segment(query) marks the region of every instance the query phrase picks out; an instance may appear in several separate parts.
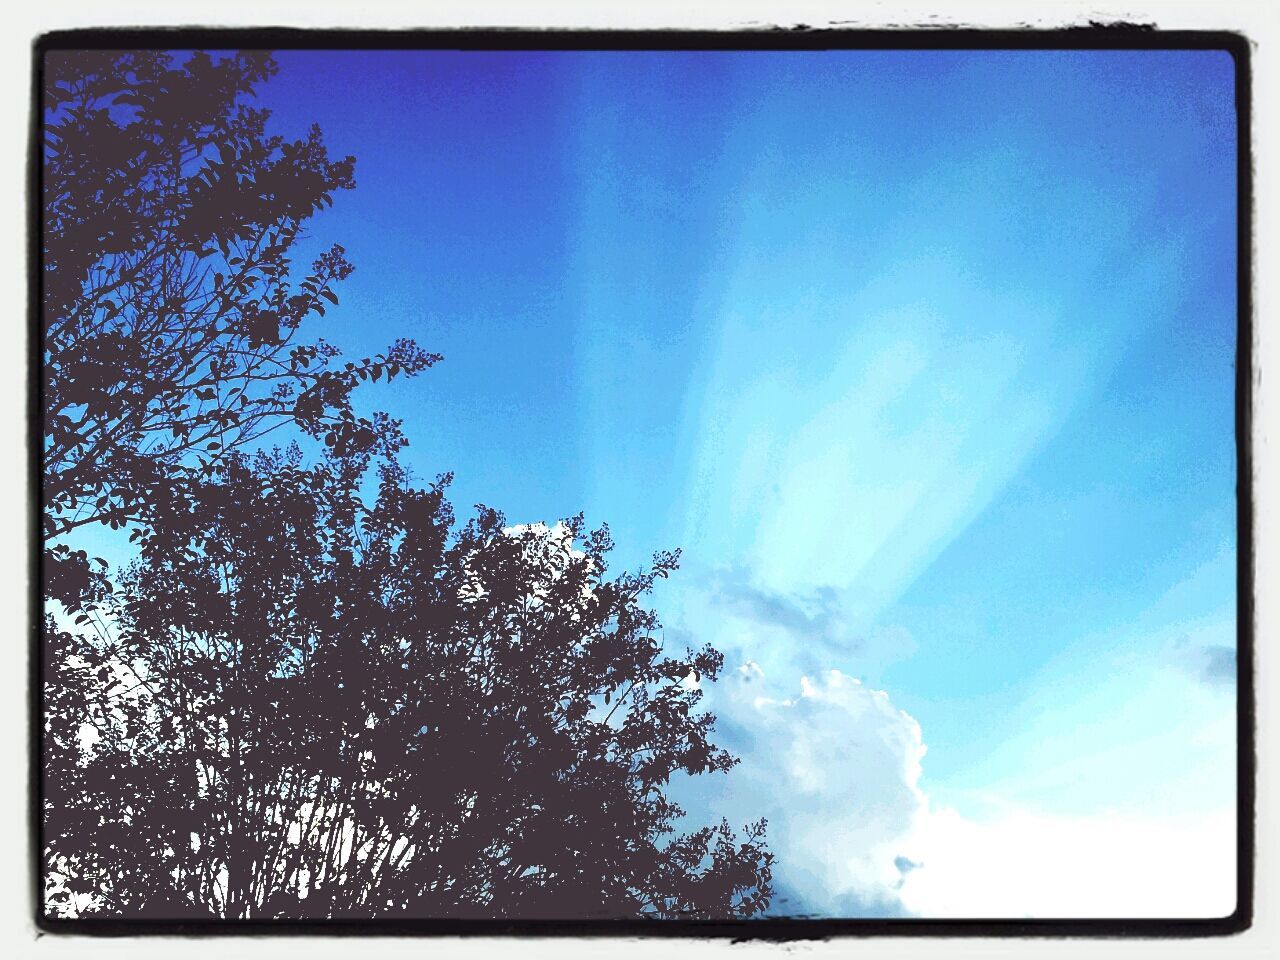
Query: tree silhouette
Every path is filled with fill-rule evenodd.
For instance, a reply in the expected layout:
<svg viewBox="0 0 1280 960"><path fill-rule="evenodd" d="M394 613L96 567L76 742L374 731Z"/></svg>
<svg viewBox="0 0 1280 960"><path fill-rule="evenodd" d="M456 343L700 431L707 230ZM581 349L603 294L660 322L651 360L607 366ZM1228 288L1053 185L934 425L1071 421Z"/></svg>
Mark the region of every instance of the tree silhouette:
<svg viewBox="0 0 1280 960"><path fill-rule="evenodd" d="M677 555L660 553L648 571L606 579L607 529L585 532L581 516L554 526L510 526L488 508L459 528L445 498L447 476L423 490L412 487L394 462L380 465L377 496L367 508L359 495L366 459L338 457L308 468L295 450L228 458L190 499L146 503L146 532L110 618L73 633L47 621L46 817L49 908L159 917L709 917L752 916L768 906L771 856L763 846L764 822L748 826L741 841L726 823L675 834L680 811L663 792L672 775L725 771L737 761L708 740L715 718L698 710L701 682L714 680L723 658L710 647L676 656L663 651L657 617L640 603L653 584L676 567Z"/></svg>
<svg viewBox="0 0 1280 960"><path fill-rule="evenodd" d="M43 436L44 623L43 850L48 914L176 918L444 916L500 917L753 916L769 903L771 858L757 822L740 839L726 823L676 833L682 813L665 795L671 775L725 771L736 761L709 741L714 718L697 710L700 682L713 680L723 661L711 648L669 655L642 597L677 561L662 553L649 571L606 580L607 531L586 532L579 517L556 526L510 527L490 509L458 529L444 497L446 481L415 490L395 461L406 440L397 421L355 415L349 396L358 383L420 372L440 358L403 339L381 355L338 366L332 345L294 342L301 323L338 301L334 287L352 271L339 246L319 256L301 283L291 280L291 259L308 218L353 184L353 159L330 160L316 128L295 142L267 132L267 114L244 101L276 68L265 54L174 57L160 52L79 52L46 56L42 147ZM90 522L130 528L140 557L113 585L73 539ZM304 468L299 452L247 455L269 432L290 425L325 444L323 463ZM381 464L372 507L360 492L374 462Z"/></svg>
<svg viewBox="0 0 1280 960"><path fill-rule="evenodd" d="M404 339L379 356L335 366L338 351L326 342L294 343L301 322L337 302L335 286L353 270L337 245L316 259L304 280L292 282L290 256L309 217L353 184L353 159L330 160L317 127L293 142L267 132L268 112L245 105L246 98L276 67L265 53L216 58L197 52L180 65L166 52L75 51L45 56L42 153L43 479L46 595L76 609L101 589L88 558L58 539L82 525L98 522L124 528L148 501L177 495L183 485L211 475L222 455L291 423L344 454L358 450L389 454L404 442L396 425L382 416L357 417L348 399L357 383L419 372L439 359Z"/></svg>

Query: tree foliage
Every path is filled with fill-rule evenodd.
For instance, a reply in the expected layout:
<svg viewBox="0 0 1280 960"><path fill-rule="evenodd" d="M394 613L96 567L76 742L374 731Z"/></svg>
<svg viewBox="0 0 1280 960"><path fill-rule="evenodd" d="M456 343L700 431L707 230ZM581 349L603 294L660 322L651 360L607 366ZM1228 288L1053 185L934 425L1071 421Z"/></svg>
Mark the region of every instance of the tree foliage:
<svg viewBox="0 0 1280 960"><path fill-rule="evenodd" d="M752 916L769 903L771 856L763 846L763 822L748 826L740 840L725 823L677 835L679 811L663 791L673 775L725 771L736 761L709 740L714 717L698 710L700 683L714 680L723 658L710 648L674 656L664 652L657 618L641 601L677 565L675 554L659 554L647 571L606 578L607 529L586 532L580 517L556 525L513 527L491 509L459 527L444 496L447 479L416 489L394 463L382 466L377 498L366 508L358 493L363 464L338 457L308 468L295 452L230 457L192 501L149 503L140 560L128 571L110 623L74 634L47 623L49 704L46 816L49 899L60 910L85 905L133 916L316 917L441 916L484 917Z"/></svg>
<svg viewBox="0 0 1280 960"><path fill-rule="evenodd" d="M710 741L714 718L698 709L701 682L713 681L723 660L712 648L671 655L643 598L677 563L664 553L645 572L606 579L607 531L586 532L580 517L555 526L511 527L492 509L458 527L445 497L446 480L415 489L395 459L406 440L395 420L356 414L350 397L357 384L419 373L440 358L403 339L378 356L341 364L331 344L299 339L303 322L338 302L336 286L352 272L340 246L319 255L299 282L291 265L309 218L354 184L352 158L330 159L317 128L296 141L277 136L247 98L276 68L268 56L83 51L46 57L42 172L44 636L43 829L47 911L142 917L414 917L755 916L769 903L771 878L761 821L739 836L725 823L678 833L682 812L667 797L671 776L724 772L736 761ZM91 522L130 529L139 559L112 583L74 539ZM249 453L281 426L320 440L322 461L305 467L300 452ZM361 496L375 462L377 496Z"/></svg>
<svg viewBox="0 0 1280 960"><path fill-rule="evenodd" d="M247 105L251 92L276 69L268 55L253 53L219 58L196 52L180 64L164 52L75 51L46 57L42 154L43 480L46 592L73 607L91 595L94 569L59 538L89 522L124 528L149 501L179 495L183 486L212 473L222 456L290 423L341 453L391 454L404 442L397 425L380 416L356 416L349 395L359 382L416 373L438 360L408 340L397 341L384 354L339 366L334 346L296 339L303 321L338 302L336 287L353 270L339 245L318 256L303 280L294 281L291 259L309 218L355 184L353 158L330 159L317 127L296 141L268 132L268 112Z"/></svg>

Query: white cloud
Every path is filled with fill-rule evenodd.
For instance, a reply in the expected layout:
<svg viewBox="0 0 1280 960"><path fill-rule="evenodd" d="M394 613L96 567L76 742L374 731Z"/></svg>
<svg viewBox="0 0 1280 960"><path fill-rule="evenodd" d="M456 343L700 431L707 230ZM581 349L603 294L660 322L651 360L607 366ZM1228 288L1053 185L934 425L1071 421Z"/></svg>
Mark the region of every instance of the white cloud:
<svg viewBox="0 0 1280 960"><path fill-rule="evenodd" d="M1048 815L1014 807L988 820L974 820L946 807L927 811L903 845L908 857L920 865L906 874L898 895L908 912L925 917L1156 918L1227 917L1235 908L1235 818L1232 810L1182 816L1117 814L1081 816Z"/></svg>
<svg viewBox="0 0 1280 960"><path fill-rule="evenodd" d="M774 873L783 897L794 896L798 902L774 904L785 912L841 913L849 909L876 912L893 909L893 889L901 874L894 861L901 853L901 842L926 802L918 787L924 748L918 723L893 705L887 696L834 669L817 678L802 677L799 690L782 697L768 686L768 679L759 665L749 661L716 686L714 706L719 718L720 741L742 759L729 776L714 779L698 802L739 825L760 816L768 817L770 845L779 854Z"/></svg>
<svg viewBox="0 0 1280 960"><path fill-rule="evenodd" d="M836 670L800 680L799 689L780 690L758 664L748 660L712 689L721 742L742 758L730 775L682 785L681 800L695 816L725 816L737 826L762 815L769 818L769 842L777 857L775 910L790 914L951 917L1199 917L1228 915L1234 908L1235 846L1233 813L1229 808L1178 812L1174 803L1145 810L1104 810L1068 815L1000 801L981 818L930 801L920 786L926 746L918 722L891 703L890 696Z"/></svg>

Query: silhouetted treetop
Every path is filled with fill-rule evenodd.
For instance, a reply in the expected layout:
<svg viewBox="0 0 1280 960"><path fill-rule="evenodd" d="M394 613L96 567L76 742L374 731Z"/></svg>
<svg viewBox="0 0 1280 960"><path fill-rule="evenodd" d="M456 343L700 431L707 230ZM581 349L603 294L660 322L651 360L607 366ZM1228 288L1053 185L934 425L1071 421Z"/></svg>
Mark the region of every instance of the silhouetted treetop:
<svg viewBox="0 0 1280 960"><path fill-rule="evenodd" d="M682 813L664 794L671 775L725 772L737 761L710 741L714 717L699 711L700 683L715 680L723 659L715 650L665 652L657 618L641 600L677 563L675 554L658 554L648 570L607 578L608 531L586 532L580 516L556 525L512 526L490 509L457 528L441 482L414 489L395 465L384 466L377 501L366 509L357 495L360 469L340 459L306 469L295 454L231 458L191 506L156 503L111 638L78 638L49 626L61 661L48 683L79 691L57 702L84 705L51 739L70 758L83 723L97 731L85 765L64 762L46 801L56 904L68 904L73 893L107 911L171 917L202 910L222 916L726 917L755 915L769 903L771 855L763 848L761 821L738 840L725 822L676 836L673 823Z"/></svg>
<svg viewBox="0 0 1280 960"><path fill-rule="evenodd" d="M180 63L164 52L77 51L47 54L45 69L42 184L43 403L44 533L54 539L88 522L128 525L145 502L168 497L198 472L208 477L222 455L290 422L344 456L391 456L404 442L398 425L384 416L360 417L351 410L350 393L360 382L417 373L440 359L403 339L378 356L337 365L338 350L324 341L296 342L301 323L338 302L336 287L353 270L339 245L317 257L302 280L293 279L291 256L308 219L354 185L352 158L330 159L317 126L295 141L267 131L268 113L246 103L256 85L276 71L272 58L259 52L216 57L198 51ZM92 570L63 545L48 553L49 594L74 606L80 602Z"/></svg>
<svg viewBox="0 0 1280 960"><path fill-rule="evenodd" d="M608 530L587 531L581 516L554 524L513 525L486 507L459 526L445 497L448 477L415 487L395 459L407 439L386 414L357 415L350 400L357 384L419 373L440 359L401 339L376 356L343 363L332 344L301 336L303 324L338 302L337 287L353 270L339 245L319 254L299 279L292 264L310 218L355 184L353 158L330 158L317 127L292 140L272 132L250 95L276 68L268 55L77 50L46 55L43 97L41 266L44 586L43 845L47 913L147 917L731 917L759 915L772 894L763 820L736 832L725 821L678 832L683 812L667 797L672 776L722 774L737 761L712 741L714 717L698 708L724 661L714 649L668 651L646 595L677 566L678 555L660 552L644 571L607 576ZM139 555L112 583L76 541L76 530L91 522L129 529ZM305 466L299 446L262 453L264 436L287 427L316 440L322 461Z"/></svg>

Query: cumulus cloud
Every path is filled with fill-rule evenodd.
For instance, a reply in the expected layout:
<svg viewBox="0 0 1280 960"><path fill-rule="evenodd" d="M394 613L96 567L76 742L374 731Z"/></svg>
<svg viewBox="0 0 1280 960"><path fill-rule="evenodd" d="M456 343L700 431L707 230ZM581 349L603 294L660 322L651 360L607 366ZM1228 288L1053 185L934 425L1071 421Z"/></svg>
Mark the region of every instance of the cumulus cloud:
<svg viewBox="0 0 1280 960"><path fill-rule="evenodd" d="M775 853L775 914L859 917L1222 917L1234 909L1234 817L1235 747L1233 618L1174 621L1117 636L1104 650L1058 657L1024 692L1012 721L966 769L941 783L925 779L927 732L881 688L878 668L916 648L906 631L869 628L838 589L819 586L789 589L740 566L704 575L684 602L681 625L668 631L668 641L700 638L726 653L726 673L703 689L718 718L716 740L742 759L726 776L688 778L675 797L700 822L725 817L736 826L767 816L769 844Z"/></svg>
<svg viewBox="0 0 1280 960"><path fill-rule="evenodd" d="M769 818L769 843L775 854L775 915L860 917L1200 917L1229 915L1235 906L1235 822L1231 809L1179 813L1101 811L1082 816L1048 812L1005 802L982 818L931 801L920 785L926 748L920 725L886 694L834 669L787 686L747 660L709 689L722 743L742 759L728 775L698 778L678 785L676 797L696 819L725 817L738 826L762 816Z"/></svg>
<svg viewBox="0 0 1280 960"><path fill-rule="evenodd" d="M715 687L714 702L721 742L742 759L730 774L708 783L695 800L684 802L740 824L764 815L769 819L770 844L777 853L775 911L793 915L893 915L901 910L893 893L901 878L901 842L926 801L918 786L924 747L917 721L892 705L888 696L835 669L816 678L802 677L798 690L779 696L758 664L748 661Z"/></svg>

